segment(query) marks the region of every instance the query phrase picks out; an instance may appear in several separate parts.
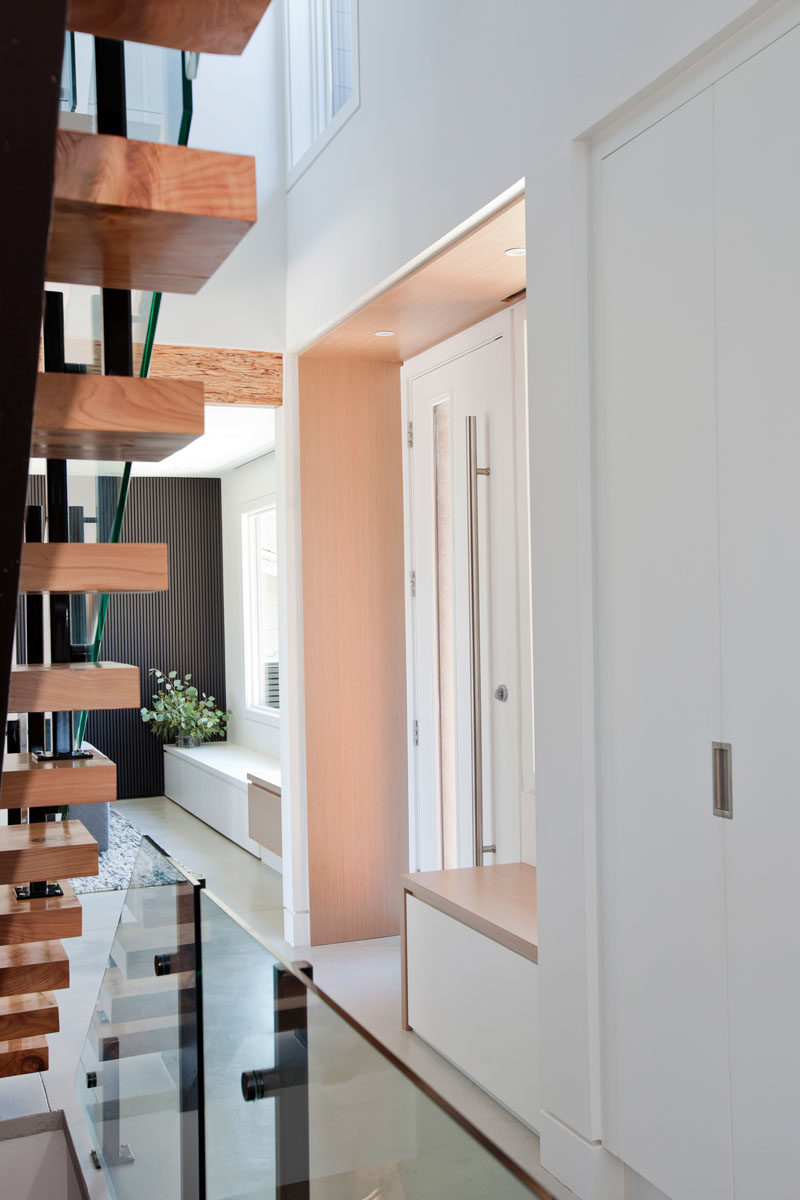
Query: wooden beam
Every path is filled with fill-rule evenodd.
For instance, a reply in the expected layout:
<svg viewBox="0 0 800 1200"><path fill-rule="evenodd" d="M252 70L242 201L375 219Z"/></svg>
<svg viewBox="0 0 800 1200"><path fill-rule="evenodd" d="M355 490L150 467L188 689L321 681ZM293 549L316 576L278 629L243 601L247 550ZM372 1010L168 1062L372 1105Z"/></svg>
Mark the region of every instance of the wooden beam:
<svg viewBox="0 0 800 1200"><path fill-rule="evenodd" d="M254 162L253 158L117 137L59 130L57 141L53 215L47 261L47 279L112 288L195 294L257 221Z"/></svg>
<svg viewBox="0 0 800 1200"><path fill-rule="evenodd" d="M64 894L60 897L51 897L28 900L17 900L12 884L0 886L0 944L15 945L82 936L82 905L66 878L60 882Z"/></svg>
<svg viewBox="0 0 800 1200"><path fill-rule="evenodd" d="M56 880L66 877L94 875L98 873L98 844L78 820L56 822L44 822L0 827L0 884L24 884L31 880ZM24 987L22 991L39 990Z"/></svg>
<svg viewBox="0 0 800 1200"><path fill-rule="evenodd" d="M39 943L13 946L0 946L0 996L11 996L34 992L69 988L69 959L59 941L49 941Z"/></svg>
<svg viewBox="0 0 800 1200"><path fill-rule="evenodd" d="M119 709L140 707L141 701L138 667L109 662L38 665L21 665L12 668L8 710L15 713Z"/></svg>
<svg viewBox="0 0 800 1200"><path fill-rule="evenodd" d="M117 0L70 0L68 12L68 28L96 36L206 53L241 55L271 0L171 0L170 4L161 0L137 0L137 4L122 4Z"/></svg>
<svg viewBox="0 0 800 1200"><path fill-rule="evenodd" d="M48 1033L58 1032L60 1026L57 1002L53 992L47 991L0 998L0 1041L5 1041L42 1036Z"/></svg>
<svg viewBox="0 0 800 1200"><path fill-rule="evenodd" d="M278 406L282 404L283 380L283 359L280 353L209 347L196 347L160 344L154 347L149 376L153 380L177 375L183 379L202 381L205 391L205 403L213 405Z"/></svg>
<svg viewBox="0 0 800 1200"><path fill-rule="evenodd" d="M3 764L0 808L28 809L38 807L58 807L70 804L85 804L111 802L117 799L117 775L115 763L96 750L90 759L38 761L33 754L26 753L6 754Z"/></svg>
<svg viewBox="0 0 800 1200"><path fill-rule="evenodd" d="M0 1043L0 1077L8 1077L45 1071L49 1065L49 1051L45 1037L30 1037Z"/></svg>
<svg viewBox="0 0 800 1200"><path fill-rule="evenodd" d="M186 446L202 434L204 429L204 397L202 380L169 378L145 379L95 375L63 374L53 372L38 374L31 456L109 461L157 462Z"/></svg>
<svg viewBox="0 0 800 1200"><path fill-rule="evenodd" d="M51 592L64 593L149 592L168 590L169 585L168 552L166 543L29 543L23 546L19 586L20 592L33 593Z"/></svg>

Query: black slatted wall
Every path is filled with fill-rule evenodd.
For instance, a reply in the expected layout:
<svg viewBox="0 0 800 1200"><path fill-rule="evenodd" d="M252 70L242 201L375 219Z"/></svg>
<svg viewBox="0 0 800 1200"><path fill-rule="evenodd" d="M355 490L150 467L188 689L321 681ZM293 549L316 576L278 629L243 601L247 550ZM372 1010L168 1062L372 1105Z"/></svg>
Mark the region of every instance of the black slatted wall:
<svg viewBox="0 0 800 1200"><path fill-rule="evenodd" d="M154 666L191 673L198 688L216 696L220 707L225 709L224 640L221 511L221 487L219 479L132 478L121 540L129 542L168 542L170 591L162 593L112 595L100 659L138 665L141 674L143 702L149 706L152 687L147 669ZM162 794L164 783L162 746L141 720L138 710L90 714L86 738L118 764L118 797L125 798Z"/></svg>

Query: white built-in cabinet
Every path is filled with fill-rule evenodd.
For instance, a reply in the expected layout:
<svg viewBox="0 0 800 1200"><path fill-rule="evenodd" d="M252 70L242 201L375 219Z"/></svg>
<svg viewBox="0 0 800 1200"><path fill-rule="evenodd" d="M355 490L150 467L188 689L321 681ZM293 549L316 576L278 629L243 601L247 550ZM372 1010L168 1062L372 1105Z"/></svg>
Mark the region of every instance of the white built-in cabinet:
<svg viewBox="0 0 800 1200"><path fill-rule="evenodd" d="M674 1200L791 1200L800 1188L800 779L796 763L800 726L800 32L797 28L726 73L716 83L602 157L596 176L597 301L594 478L602 1010L605 1145ZM712 741L732 744L733 820L713 815Z"/></svg>

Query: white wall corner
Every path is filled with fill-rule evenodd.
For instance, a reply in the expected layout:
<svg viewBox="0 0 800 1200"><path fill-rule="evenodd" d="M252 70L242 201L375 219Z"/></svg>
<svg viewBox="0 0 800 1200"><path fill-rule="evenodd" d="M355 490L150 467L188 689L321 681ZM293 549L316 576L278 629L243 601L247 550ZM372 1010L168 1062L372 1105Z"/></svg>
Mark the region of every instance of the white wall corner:
<svg viewBox="0 0 800 1200"><path fill-rule="evenodd" d="M308 946L310 942L310 916L308 911L296 912L284 907L284 940L291 946Z"/></svg>
<svg viewBox="0 0 800 1200"><path fill-rule="evenodd" d="M546 1170L583 1200L625 1200L625 1165L599 1143L588 1141L543 1110L540 1114L540 1163Z"/></svg>

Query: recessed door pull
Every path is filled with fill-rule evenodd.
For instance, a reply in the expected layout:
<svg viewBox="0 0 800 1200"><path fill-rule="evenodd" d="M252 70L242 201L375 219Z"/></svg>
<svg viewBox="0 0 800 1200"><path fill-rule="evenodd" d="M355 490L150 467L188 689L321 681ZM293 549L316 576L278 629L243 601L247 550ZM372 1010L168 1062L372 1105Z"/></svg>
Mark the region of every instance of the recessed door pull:
<svg viewBox="0 0 800 1200"><path fill-rule="evenodd" d="M713 807L713 815L732 820L732 747L730 743L712 742Z"/></svg>
<svg viewBox="0 0 800 1200"><path fill-rule="evenodd" d="M501 702L506 702L508 699L508 689L506 685L501 683L494 689L494 697Z"/></svg>

